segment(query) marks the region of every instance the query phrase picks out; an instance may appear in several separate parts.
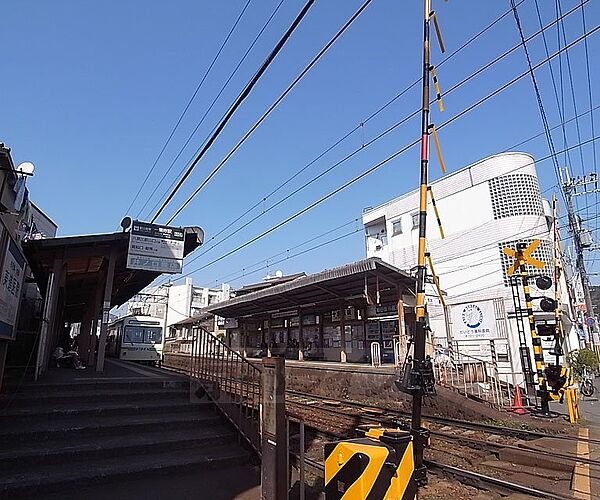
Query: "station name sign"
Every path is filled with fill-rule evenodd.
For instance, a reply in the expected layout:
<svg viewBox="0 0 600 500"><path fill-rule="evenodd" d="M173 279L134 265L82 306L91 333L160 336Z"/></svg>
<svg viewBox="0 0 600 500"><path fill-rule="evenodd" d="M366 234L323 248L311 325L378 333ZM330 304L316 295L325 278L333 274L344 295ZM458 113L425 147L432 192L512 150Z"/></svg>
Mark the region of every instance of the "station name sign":
<svg viewBox="0 0 600 500"><path fill-rule="evenodd" d="M182 273L183 263L185 236L183 228L158 225L134 220L131 228L127 262L127 269L134 269L173 274Z"/></svg>

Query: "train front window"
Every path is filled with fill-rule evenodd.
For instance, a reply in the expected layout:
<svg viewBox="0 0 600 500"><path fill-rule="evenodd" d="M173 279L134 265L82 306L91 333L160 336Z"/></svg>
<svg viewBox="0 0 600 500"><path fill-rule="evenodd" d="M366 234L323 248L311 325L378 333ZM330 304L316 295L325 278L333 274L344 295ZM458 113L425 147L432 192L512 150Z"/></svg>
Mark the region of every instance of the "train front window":
<svg viewBox="0 0 600 500"><path fill-rule="evenodd" d="M125 332L123 342L126 343L144 343L144 331L143 327L133 326L125 326Z"/></svg>
<svg viewBox="0 0 600 500"><path fill-rule="evenodd" d="M159 327L148 327L144 329L145 335L144 339L145 343L160 344L162 341L162 329Z"/></svg>

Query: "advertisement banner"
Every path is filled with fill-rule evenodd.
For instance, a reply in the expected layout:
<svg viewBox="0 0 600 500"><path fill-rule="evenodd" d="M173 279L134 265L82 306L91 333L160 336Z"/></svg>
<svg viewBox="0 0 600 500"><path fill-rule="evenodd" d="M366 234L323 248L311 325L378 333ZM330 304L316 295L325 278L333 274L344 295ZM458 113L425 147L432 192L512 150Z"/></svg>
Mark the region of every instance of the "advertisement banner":
<svg viewBox="0 0 600 500"><path fill-rule="evenodd" d="M134 221L131 229L127 262L127 268L174 274L182 272L185 239L184 230L179 228Z"/></svg>
<svg viewBox="0 0 600 500"><path fill-rule="evenodd" d="M452 328L452 335L454 340L467 340L490 339L497 338L498 336L494 306L493 300L486 300L454 305L450 305Z"/></svg>
<svg viewBox="0 0 600 500"><path fill-rule="evenodd" d="M24 277L25 260L17 246L11 239L9 239L2 268L0 280L0 338L14 340L16 333L15 325L16 323L22 285Z"/></svg>

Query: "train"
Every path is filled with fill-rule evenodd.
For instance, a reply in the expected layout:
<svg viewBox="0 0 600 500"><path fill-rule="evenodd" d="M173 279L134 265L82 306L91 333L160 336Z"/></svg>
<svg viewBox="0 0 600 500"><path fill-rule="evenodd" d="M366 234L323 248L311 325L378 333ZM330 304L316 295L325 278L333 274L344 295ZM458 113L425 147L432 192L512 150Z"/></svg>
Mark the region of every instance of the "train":
<svg viewBox="0 0 600 500"><path fill-rule="evenodd" d="M158 366L162 363L165 336L164 327L164 320L149 316L128 315L120 318L108 325L107 354L118 359L141 362Z"/></svg>

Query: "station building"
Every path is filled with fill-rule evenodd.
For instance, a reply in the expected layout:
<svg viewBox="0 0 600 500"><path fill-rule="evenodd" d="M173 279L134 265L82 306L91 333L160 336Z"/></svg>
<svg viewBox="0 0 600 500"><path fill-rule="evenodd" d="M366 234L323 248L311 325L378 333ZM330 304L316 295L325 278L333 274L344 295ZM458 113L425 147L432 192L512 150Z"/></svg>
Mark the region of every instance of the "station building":
<svg viewBox="0 0 600 500"><path fill-rule="evenodd" d="M517 243L530 243L537 238L542 241L533 256L546 264L542 272L553 279L552 289L540 290L532 285L532 295L554 298L556 284L555 273L559 273L558 288L562 310L565 353L579 348L577 316L566 280L562 258L555 259L560 253L560 244L554 237L557 221L550 203L542 198L533 157L524 153L510 152L492 156L449 174L430 184L439 211L445 237L441 237L430 198L428 209L427 241L435 272L445 293L446 307L429 307L429 317L434 342L493 363L511 384L522 382L521 346L526 344L531 350L531 340L527 323L524 336L518 331L510 279L507 271L513 262L502 250L506 247L516 248ZM363 219L366 235L366 253L407 272L416 266L418 238L418 192L416 190L363 212ZM538 324L553 324L554 314L541 311L538 300L534 300L534 315ZM552 346L552 338L544 340L544 349L549 362L556 359L548 354ZM531 274L541 272L528 265Z"/></svg>
<svg viewBox="0 0 600 500"><path fill-rule="evenodd" d="M371 360L371 343L379 343L381 361L394 361L395 343L405 343L414 322L414 277L377 257L367 259L309 275L300 274L273 279L241 289L235 298L206 307L203 312L225 318L225 337L230 347L249 357L284 356L290 359L353 362L366 362ZM204 320L190 318L186 324Z"/></svg>

